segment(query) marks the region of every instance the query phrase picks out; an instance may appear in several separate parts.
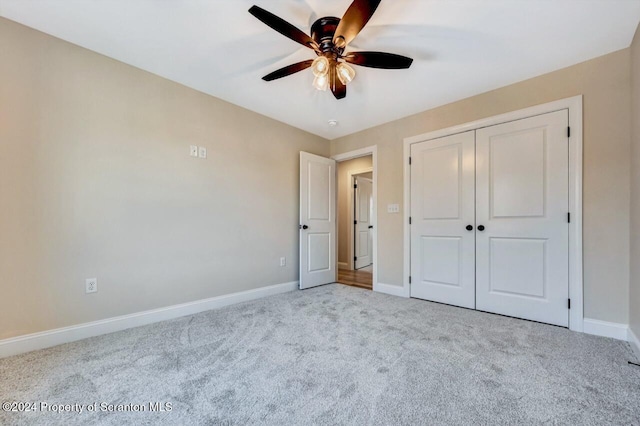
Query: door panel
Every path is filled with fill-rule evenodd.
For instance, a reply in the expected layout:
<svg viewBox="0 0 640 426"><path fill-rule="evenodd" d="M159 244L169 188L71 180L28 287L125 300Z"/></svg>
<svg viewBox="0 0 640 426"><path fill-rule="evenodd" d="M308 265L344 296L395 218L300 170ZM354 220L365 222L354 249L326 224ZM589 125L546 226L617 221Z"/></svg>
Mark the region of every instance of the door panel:
<svg viewBox="0 0 640 426"><path fill-rule="evenodd" d="M360 269L371 265L373 257L372 248L371 227L371 216L373 192L372 189L372 181L366 178L356 176L355 181L355 226L355 249L354 251L356 259L354 269Z"/></svg>
<svg viewBox="0 0 640 426"><path fill-rule="evenodd" d="M316 272L329 270L331 266L331 262L330 258L331 254L330 248L331 242L330 233L312 233L308 233L309 259L309 266L308 268L309 272Z"/></svg>
<svg viewBox="0 0 640 426"><path fill-rule="evenodd" d="M543 239L499 238L490 238L490 250L489 257L491 262L489 271L490 275L490 292L525 297L544 298L547 292L545 275L546 259L545 253L547 240ZM505 269L504 265L509 265Z"/></svg>
<svg viewBox="0 0 640 426"><path fill-rule="evenodd" d="M476 224L486 229L476 231L476 309L568 327L568 225L567 221L568 203L568 139L566 135L568 112L565 110L480 129L476 133Z"/></svg>
<svg viewBox="0 0 640 426"><path fill-rule="evenodd" d="M308 198L308 219L313 220L330 221L331 217L330 211L333 206L331 199L331 193L332 169L331 165L318 162L308 161L308 172L309 176L308 181L309 185Z"/></svg>
<svg viewBox="0 0 640 426"><path fill-rule="evenodd" d="M411 296L424 299L471 308L475 308L475 241L474 232L466 229L468 225L474 225L475 183L474 160L475 154L474 131L411 145L411 151L411 263Z"/></svg>
<svg viewBox="0 0 640 426"><path fill-rule="evenodd" d="M302 289L334 282L336 273L335 262L335 237L336 233L335 214L335 161L330 159L303 152L300 152L300 280L299 287Z"/></svg>
<svg viewBox="0 0 640 426"><path fill-rule="evenodd" d="M490 187L492 217L537 217L544 216L545 168L546 144L545 129L537 128L518 133L497 136L492 139L490 149L491 162Z"/></svg>
<svg viewBox="0 0 640 426"><path fill-rule="evenodd" d="M364 231L359 229L357 236L358 240L356 256L360 259L364 259L370 257L368 256L369 250L369 238L368 234L369 234L368 230Z"/></svg>
<svg viewBox="0 0 640 426"><path fill-rule="evenodd" d="M420 257L423 266L421 272L420 282L429 282L433 284L449 285L459 287L461 286L460 278L462 274L461 268L463 256L462 250L461 238L457 237L422 237L420 248Z"/></svg>
<svg viewBox="0 0 640 426"><path fill-rule="evenodd" d="M421 167L422 179L421 194L422 202L420 218L424 220L435 219L459 219L461 204L460 194L463 175L462 170L462 162L463 146L459 144L454 144L428 150L424 150L419 154Z"/></svg>

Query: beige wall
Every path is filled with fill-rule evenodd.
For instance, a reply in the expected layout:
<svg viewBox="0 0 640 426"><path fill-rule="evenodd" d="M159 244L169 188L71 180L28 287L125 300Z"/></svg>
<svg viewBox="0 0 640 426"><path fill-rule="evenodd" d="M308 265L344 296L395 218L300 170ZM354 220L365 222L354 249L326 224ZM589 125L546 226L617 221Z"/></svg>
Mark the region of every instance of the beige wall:
<svg viewBox="0 0 640 426"><path fill-rule="evenodd" d="M408 117L332 141L332 155L372 145L378 145L378 203L379 281L388 284L402 285L403 222L407 214L387 214L384 205L403 202L403 138L412 136L580 94L584 94L584 267L585 317L621 323L628 322L629 268L630 113L630 50L625 49L567 68Z"/></svg>
<svg viewBox="0 0 640 426"><path fill-rule="evenodd" d="M631 46L632 122L631 177L631 245L630 298L630 326L635 335L640 338L640 25Z"/></svg>
<svg viewBox="0 0 640 426"><path fill-rule="evenodd" d="M349 220L349 200L350 190L349 173L361 171L372 167L372 155L361 157L341 162L337 164L338 177L337 181L338 189L338 262L347 264L349 256L349 239L352 239L352 234L350 233Z"/></svg>
<svg viewBox="0 0 640 426"><path fill-rule="evenodd" d="M299 150L329 156L328 141L132 67L0 18L0 223L0 339L295 280L298 273ZM189 144L208 147L208 160L189 158ZM84 279L98 277L99 293L85 295ZM279 267L279 256L287 256L287 267Z"/></svg>

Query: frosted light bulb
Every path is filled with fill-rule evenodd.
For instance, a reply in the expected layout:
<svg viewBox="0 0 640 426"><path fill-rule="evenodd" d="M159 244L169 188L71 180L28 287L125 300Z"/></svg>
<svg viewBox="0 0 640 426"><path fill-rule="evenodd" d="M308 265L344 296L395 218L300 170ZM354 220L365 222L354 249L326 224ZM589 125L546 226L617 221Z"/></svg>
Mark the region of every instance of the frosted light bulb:
<svg viewBox="0 0 640 426"><path fill-rule="evenodd" d="M338 77L342 83L342 84L346 85L352 81L355 76L355 70L351 67L345 63L341 62L338 63L336 68Z"/></svg>
<svg viewBox="0 0 640 426"><path fill-rule="evenodd" d="M312 70L315 76L317 77L323 75L327 75L329 70L329 62L327 58L323 56L319 56L313 61L312 66Z"/></svg>
<svg viewBox="0 0 640 426"><path fill-rule="evenodd" d="M327 74L323 74L325 75L320 75L315 77L313 82L313 86L318 90L322 91L326 91L328 87L329 83Z"/></svg>

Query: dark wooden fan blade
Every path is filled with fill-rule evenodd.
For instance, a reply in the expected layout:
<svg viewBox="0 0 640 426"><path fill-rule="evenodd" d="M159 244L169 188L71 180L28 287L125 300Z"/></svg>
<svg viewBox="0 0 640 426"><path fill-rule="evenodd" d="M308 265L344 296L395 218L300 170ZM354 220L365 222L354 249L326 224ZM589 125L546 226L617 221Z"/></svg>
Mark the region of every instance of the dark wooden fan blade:
<svg viewBox="0 0 640 426"><path fill-rule="evenodd" d="M368 22L378 6L381 0L354 0L343 16L334 34L334 44L339 47L344 47L355 38Z"/></svg>
<svg viewBox="0 0 640 426"><path fill-rule="evenodd" d="M346 86L340 80L337 75L336 62L332 61L330 69L330 87L332 92L336 99L342 99L346 97Z"/></svg>
<svg viewBox="0 0 640 426"><path fill-rule="evenodd" d="M258 19L276 31L289 38L305 46L315 50L319 50L315 41L309 36L291 24L275 15L255 5L249 9L249 12Z"/></svg>
<svg viewBox="0 0 640 426"><path fill-rule="evenodd" d="M405 69L410 67L414 59L405 56L382 52L353 52L344 56L343 59L348 62L357 65L374 68L387 69Z"/></svg>
<svg viewBox="0 0 640 426"><path fill-rule="evenodd" d="M277 70L261 78L266 81L270 81L284 77L298 72L308 68L313 64L313 60L308 60L290 65Z"/></svg>

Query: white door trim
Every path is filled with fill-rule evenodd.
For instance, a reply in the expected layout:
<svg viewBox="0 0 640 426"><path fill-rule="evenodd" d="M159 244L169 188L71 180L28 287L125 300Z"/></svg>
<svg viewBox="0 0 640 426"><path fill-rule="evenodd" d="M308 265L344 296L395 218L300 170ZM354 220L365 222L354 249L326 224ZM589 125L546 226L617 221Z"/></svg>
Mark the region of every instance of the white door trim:
<svg viewBox="0 0 640 426"><path fill-rule="evenodd" d="M378 184L378 168L377 145L373 145L364 148L335 155L330 157L338 163L348 160L370 155L372 156L372 167L373 177L373 204L372 223L374 227L372 236L373 242L373 291L381 291L378 281L378 223L377 216ZM353 253L351 248L348 266L352 269L353 261ZM351 218L350 223L353 224L353 212L351 208L349 210ZM352 195L349 202L352 203ZM352 247L353 243L351 240L350 246ZM336 166L336 174L338 168ZM336 258L337 256L337 248L336 250ZM349 180L352 178L349 175Z"/></svg>
<svg viewBox="0 0 640 426"><path fill-rule="evenodd" d="M404 223L404 238L403 297L410 297L409 277L410 273L410 230L408 220L410 209L410 175L409 160L411 144L420 142L517 120L560 110L568 109L571 132L569 140L569 210L571 214L571 221L569 225L569 296L571 300L571 307L569 317L569 329L582 332L584 328L583 307L583 260L582 227L583 132L582 111L584 98L580 95L573 97L559 100L483 119L406 138L403 143L404 205L405 218Z"/></svg>
<svg viewBox="0 0 640 426"><path fill-rule="evenodd" d="M348 250L349 256L347 264L347 269L352 270L356 269L353 260L355 256L354 237L355 233L354 220L355 220L354 213L354 180L355 176L362 173L373 172L373 167L368 167L366 168L360 169L353 171L349 171L347 180L349 185L348 194L348 215L349 223L348 221L349 233L352 237L348 239Z"/></svg>

